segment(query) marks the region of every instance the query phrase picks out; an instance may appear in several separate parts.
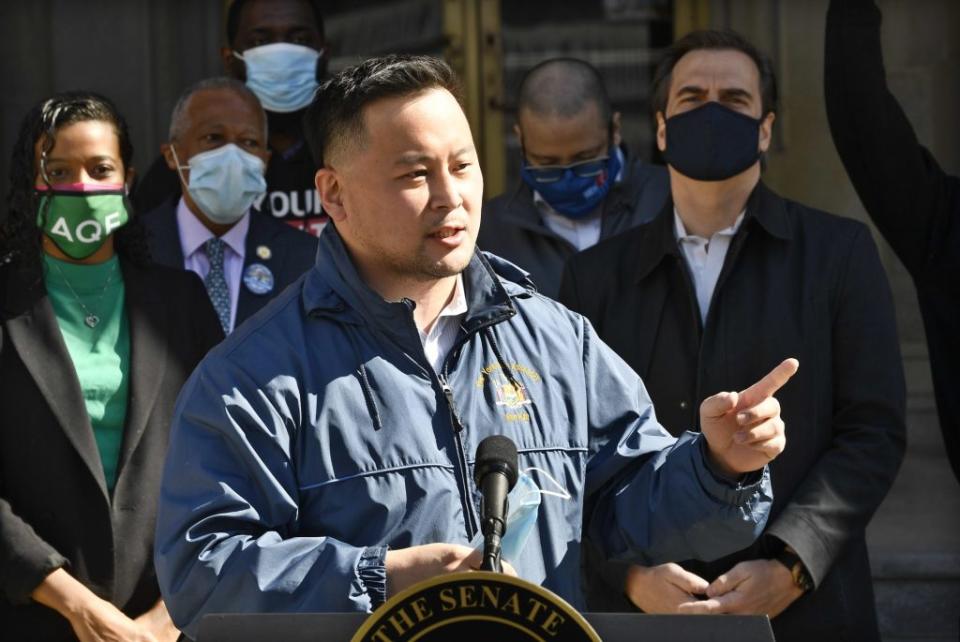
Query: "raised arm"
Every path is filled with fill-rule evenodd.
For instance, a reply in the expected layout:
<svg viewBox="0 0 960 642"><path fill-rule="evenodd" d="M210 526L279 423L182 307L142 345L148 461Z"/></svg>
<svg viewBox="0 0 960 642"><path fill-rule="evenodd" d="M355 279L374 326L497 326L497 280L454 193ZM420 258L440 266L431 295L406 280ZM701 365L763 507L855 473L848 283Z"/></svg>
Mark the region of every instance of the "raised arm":
<svg viewBox="0 0 960 642"><path fill-rule="evenodd" d="M880 35L881 15L873 0L831 0L827 17L825 48L825 92L828 120L835 145L851 180L869 215L908 269L915 277L937 259L938 252L960 225L953 207L958 188L957 178L947 176L929 152L918 141L913 128L893 94L888 89L883 60Z"/></svg>

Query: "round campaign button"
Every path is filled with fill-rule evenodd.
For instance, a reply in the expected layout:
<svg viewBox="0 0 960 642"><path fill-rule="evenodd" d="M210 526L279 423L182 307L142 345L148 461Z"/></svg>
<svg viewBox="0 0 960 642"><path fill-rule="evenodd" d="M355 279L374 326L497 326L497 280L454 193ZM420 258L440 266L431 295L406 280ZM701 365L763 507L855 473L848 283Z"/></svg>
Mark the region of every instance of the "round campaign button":
<svg viewBox="0 0 960 642"><path fill-rule="evenodd" d="M246 288L253 293L259 295L264 295L272 291L275 286L275 279L270 269L266 266L260 263L253 263L248 266L243 275L243 282Z"/></svg>
<svg viewBox="0 0 960 642"><path fill-rule="evenodd" d="M258 258L265 261L270 259L272 256L272 251L268 246L264 245L259 245L256 249L256 254Z"/></svg>

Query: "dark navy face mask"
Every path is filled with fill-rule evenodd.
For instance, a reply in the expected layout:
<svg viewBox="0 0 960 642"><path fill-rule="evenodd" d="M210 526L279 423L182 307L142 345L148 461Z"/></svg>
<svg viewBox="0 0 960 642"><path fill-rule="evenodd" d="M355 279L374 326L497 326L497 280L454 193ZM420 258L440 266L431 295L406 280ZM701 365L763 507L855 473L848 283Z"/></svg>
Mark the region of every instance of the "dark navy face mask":
<svg viewBox="0 0 960 642"><path fill-rule="evenodd" d="M707 181L719 181L728 179L750 168L761 157L758 147L761 121L728 108L717 102L712 101L692 110L673 116L666 120L666 150L662 153L666 162L678 172L694 180Z"/></svg>
<svg viewBox="0 0 960 642"><path fill-rule="evenodd" d="M606 196L622 167L620 155L615 147L611 147L608 156L563 166L530 166L524 158L521 173L523 181L533 190L539 193L553 209L559 213L572 219L580 219L590 214Z"/></svg>

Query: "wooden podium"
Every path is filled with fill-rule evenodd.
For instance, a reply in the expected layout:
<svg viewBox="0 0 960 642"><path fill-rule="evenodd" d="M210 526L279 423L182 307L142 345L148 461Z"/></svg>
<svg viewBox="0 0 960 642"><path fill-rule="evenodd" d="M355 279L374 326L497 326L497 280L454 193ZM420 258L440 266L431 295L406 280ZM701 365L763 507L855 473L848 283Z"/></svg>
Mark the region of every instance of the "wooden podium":
<svg viewBox="0 0 960 642"><path fill-rule="evenodd" d="M595 642L599 641L672 642L728 642L774 642L768 618L760 616L666 616L631 614L579 614L565 601L548 590L520 579L493 573L469 572L432 578L394 596L372 614L355 613L241 614L209 614L201 621L197 642L400 642L452 640L459 642L490 640L497 642Z"/></svg>

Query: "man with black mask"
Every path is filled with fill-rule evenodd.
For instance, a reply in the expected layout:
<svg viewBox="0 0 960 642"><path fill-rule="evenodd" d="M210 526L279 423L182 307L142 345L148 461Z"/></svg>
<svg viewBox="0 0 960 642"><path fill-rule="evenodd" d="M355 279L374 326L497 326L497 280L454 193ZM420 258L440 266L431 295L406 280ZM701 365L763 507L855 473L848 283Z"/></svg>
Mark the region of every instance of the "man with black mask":
<svg viewBox="0 0 960 642"><path fill-rule="evenodd" d="M570 58L555 58L538 64L527 72L518 92L517 119L514 129L520 140L523 156L519 187L484 204L478 246L511 261L529 272L540 293L556 298L564 262L576 252L652 218L660 210L670 191L665 169L641 162L621 144L619 112L614 112L599 72L586 61Z"/></svg>
<svg viewBox="0 0 960 642"><path fill-rule="evenodd" d="M227 45L220 50L226 74L244 82L257 96L268 116L270 159L266 172L267 192L252 204L253 215L265 214L314 235L319 235L327 221L314 187L314 165L304 140L301 122L303 114L326 70L326 53L323 21L318 0L234 0L227 9L226 26ZM135 190L133 200L139 211L148 212L181 192L177 174L169 169L161 156L154 162Z"/></svg>
<svg viewBox="0 0 960 642"><path fill-rule="evenodd" d="M718 380L745 382L791 353L807 365L778 399L792 435L789 448L770 466L775 500L765 532L752 546L706 564L678 559L663 565L622 567L591 563L590 608L618 610L620 595L648 613L724 613L769 615L777 640L879 640L864 531L897 474L905 447L905 387L890 290L869 229L860 222L833 216L780 197L761 182L762 158L772 139L777 93L771 62L746 41L733 32L693 32L672 45L658 68L653 88L658 144L669 166L672 199L656 219L573 257L564 275L559 300L590 318L601 337L643 377L663 425L698 428L694 399Z"/></svg>

